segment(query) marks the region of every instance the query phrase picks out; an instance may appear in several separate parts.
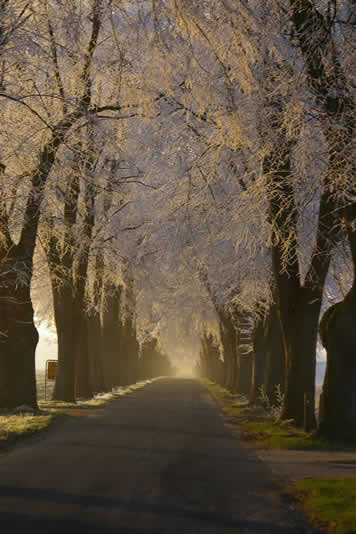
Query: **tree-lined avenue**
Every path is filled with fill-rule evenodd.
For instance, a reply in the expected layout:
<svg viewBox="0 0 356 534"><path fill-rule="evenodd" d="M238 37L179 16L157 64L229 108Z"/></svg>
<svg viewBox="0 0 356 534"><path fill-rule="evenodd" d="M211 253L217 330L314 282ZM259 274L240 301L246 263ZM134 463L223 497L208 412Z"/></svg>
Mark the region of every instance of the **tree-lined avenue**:
<svg viewBox="0 0 356 534"><path fill-rule="evenodd" d="M215 402L199 383L191 379L162 378L133 395L113 403L104 409L92 412L92 416L67 421L47 434L24 443L9 454L0 457L0 521L2 532L22 532L30 526L37 534L44 532L63 532L178 533L217 533L296 534L301 531L286 504L282 503L271 475L261 461L253 454L240 447L237 438L232 436L225 427Z"/></svg>

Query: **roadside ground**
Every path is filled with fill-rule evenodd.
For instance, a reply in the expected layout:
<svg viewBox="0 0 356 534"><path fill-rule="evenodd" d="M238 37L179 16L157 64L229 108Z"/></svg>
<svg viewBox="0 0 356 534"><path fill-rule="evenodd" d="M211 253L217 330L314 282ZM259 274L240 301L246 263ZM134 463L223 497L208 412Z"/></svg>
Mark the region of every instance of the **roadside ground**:
<svg viewBox="0 0 356 534"><path fill-rule="evenodd" d="M252 452L241 446L239 442L226 428L216 403L207 389L191 378L167 378L159 380L102 408L75 410L83 415L72 417L65 415L62 423L48 432L40 432L32 438L17 444L10 453L0 455L0 523L4 532L23 533L29 525L39 534L71 532L90 534L112 534L118 532L128 534L148 533L191 534L227 534L239 532L286 534L310 533L310 529L301 515L294 512L281 494L275 480L267 466Z"/></svg>
<svg viewBox="0 0 356 534"><path fill-rule="evenodd" d="M10 411L6 410L0 411L0 452L8 452L18 441L36 434L47 430L67 417L96 416L97 412L112 401L129 394L157 380L157 378L148 380L141 381L131 385L114 388L111 392L99 393L89 400L79 399L74 403L48 400L44 399L42 379L38 380L38 399L39 411L35 412L32 408L24 405L18 407Z"/></svg>
<svg viewBox="0 0 356 534"><path fill-rule="evenodd" d="M307 433L295 427L289 422L285 423L276 420L261 407L251 407L243 397L232 394L220 386L206 379L199 380L208 389L222 410L226 425L233 434L237 435L243 446L254 449L258 457L267 464L279 482L287 497L292 500L294 506L303 512L314 527L320 532L331 534L356 534L356 446L351 446L341 443L332 443L318 438L312 433Z"/></svg>

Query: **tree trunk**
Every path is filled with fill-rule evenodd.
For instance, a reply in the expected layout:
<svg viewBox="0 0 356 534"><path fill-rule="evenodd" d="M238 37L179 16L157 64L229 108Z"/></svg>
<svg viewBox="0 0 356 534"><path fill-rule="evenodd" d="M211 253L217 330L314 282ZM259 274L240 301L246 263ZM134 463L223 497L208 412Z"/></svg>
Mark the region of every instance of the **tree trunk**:
<svg viewBox="0 0 356 534"><path fill-rule="evenodd" d="M78 334L80 318L76 309L76 304L73 296L71 287L63 284L61 287L52 286L54 309L54 314L57 333L58 345L58 363L56 380L52 400L61 400L67 402L75 402L75 356L77 349Z"/></svg>
<svg viewBox="0 0 356 534"><path fill-rule="evenodd" d="M47 241L46 252L51 281L56 329L58 342L58 365L55 385L53 393L53 400L61 400L67 402L75 402L76 395L75 388L75 358L77 353L78 337L81 319L79 305L74 293L73 274L74 252L75 245L72 232L72 228L76 222L78 211L78 202L80 191L79 178L77 173L73 173L68 179L64 208L64 216L65 228L62 240L56 236L53 217L48 220L48 229L49 237Z"/></svg>
<svg viewBox="0 0 356 534"><path fill-rule="evenodd" d="M17 245L12 241L9 225L9 218L5 202L0 189L0 214L2 237L0 245L0 297L1 301L0 322L0 340L1 346L0 375L0 406L5 408L25 404L37 409L35 366L35 352L38 341L38 334L33 321L33 310L30 294L30 290L33 271L33 256L36 244L40 213L46 182L54 163L57 151L73 121L59 122L59 130L55 127L52 131L52 136L41 152L37 168L30 173L31 186L27 199L20 239Z"/></svg>
<svg viewBox="0 0 356 534"><path fill-rule="evenodd" d="M255 404L257 401L260 394L261 387L264 386L266 355L266 349L263 320L261 318L255 326L253 334L253 342L252 365L251 388L249 398L250 404Z"/></svg>
<svg viewBox="0 0 356 534"><path fill-rule="evenodd" d="M344 182L344 198L352 198L356 192L350 190L354 181L353 151L354 141L354 101L335 50L332 26L329 21L316 7L314 3L307 0L291 0L291 19L294 25L300 48L305 61L307 76L317 102L322 108L320 121L328 146L329 155L328 168L330 188L328 194L330 207L338 208L337 201L332 198L337 189L342 196L342 178ZM321 410L320 431L331 435L336 418L333 403L347 410L345 416L340 412L340 419L348 426L350 411L345 402L345 398L350 398L352 387L349 382L344 389L344 382L353 372L354 367L350 353L350 349L354 344L352 337L353 328L347 313L354 313L353 302L353 292L350 292L344 302L333 309L324 321L324 341L328 349L328 370L321 402ZM356 217L355 206L345 208L345 218L347 222L354 267L356 267L356 242L353 246L356 235L351 229ZM351 336L349 348L341 336L342 332ZM346 362L351 366L344 368L345 376L338 374ZM329 225L324 227L325 235L333 227ZM344 427L344 432L352 434L352 430ZM338 388L340 395L340 400L335 396ZM349 332L347 326L351 327Z"/></svg>
<svg viewBox="0 0 356 534"><path fill-rule="evenodd" d="M89 355L90 381L91 379L92 388L94 392L101 392L106 390L104 378L102 349L103 347L102 326L101 322L100 311L103 295L104 258L102 254L96 252L94 264L94 279L91 297L90 298L92 306L88 319L88 333Z"/></svg>
<svg viewBox="0 0 356 534"><path fill-rule="evenodd" d="M238 386L236 389L237 392L248 397L250 393L251 389L252 373L252 362L253 360L251 354L249 355L240 355L239 362L238 377L239 375Z"/></svg>
<svg viewBox="0 0 356 534"><path fill-rule="evenodd" d="M264 390L273 405L279 400L277 397L277 387L282 394L284 392L285 384L285 356L280 322L277 313L277 309L275 304L273 304L270 309L264 325L265 331L264 330L266 359L264 382Z"/></svg>
<svg viewBox="0 0 356 534"><path fill-rule="evenodd" d="M27 405L37 410L35 367L35 352L39 337L33 321L34 314L30 296L30 290L29 283L22 285L16 281L16 272L8 272L5 260L1 265L0 282L0 379L0 409L11 409L20 405ZM16 249L9 253L9 262L15 263L17 258Z"/></svg>
<svg viewBox="0 0 356 534"><path fill-rule="evenodd" d="M231 375L232 367L231 362L229 358L229 354L228 354L223 351L223 368L224 366L223 386L228 389L228 384L231 383Z"/></svg>
<svg viewBox="0 0 356 534"><path fill-rule="evenodd" d="M316 241L309 267L302 286L298 260L297 225L297 216L294 192L289 180L290 172L290 152L286 148L283 162L276 171L271 173L270 215L276 230L276 244L272 246L272 263L275 282L277 307L281 328L285 355L286 367L284 405L282 419L293 419L297 426L305 425L311 429L316 425L314 409L317 330L323 291L335 238L336 218L336 206L329 192L329 175L326 179L320 201ZM284 260L283 244L289 243L289 254L294 260ZM304 421L304 392L308 400L307 421Z"/></svg>
<svg viewBox="0 0 356 534"><path fill-rule="evenodd" d="M89 358L90 380L93 392L97 393L105 391L105 385L103 371L102 352L102 336L100 316L96 310L87 318L88 324L88 342Z"/></svg>
<svg viewBox="0 0 356 534"><path fill-rule="evenodd" d="M121 357L124 358L126 368L125 371L125 379L127 384L132 384L137 381L138 365L138 355L139 347L136 336L136 329L132 319L132 317L128 317L123 327L124 331L123 338L124 343L121 349ZM124 356L126 350L126 357Z"/></svg>
<svg viewBox="0 0 356 534"><path fill-rule="evenodd" d="M136 332L136 327L134 327L131 332L131 346L129 372L129 383L133 384L137 382L138 378L138 367L139 349L139 345Z"/></svg>
<svg viewBox="0 0 356 534"><path fill-rule="evenodd" d="M1 300L0 323L1 352L0 365L0 406L6 408L25 403L37 409L35 370L35 351L38 340L38 335L33 320L33 310L30 297L30 290L33 271L33 258L46 183L55 161L58 149L64 141L67 134L75 122L87 113L91 95L91 83L90 68L97 43L101 24L101 15L99 0L95 0L92 10L92 30L85 56L85 60L79 78L84 81L85 86L78 108L51 126L51 136L41 150L37 167L29 175L31 184L24 215L24 223L18 245L13 244L10 234L6 206L0 201L0 217L6 244L0 243L0 296Z"/></svg>
<svg viewBox="0 0 356 534"><path fill-rule="evenodd" d="M237 316L238 323L237 324L237 329L235 335L235 348L237 363L236 369L234 391L239 393L248 397L251 391L252 373L252 367L253 361L251 347L251 332L250 316L249 314L239 313Z"/></svg>
<svg viewBox="0 0 356 534"><path fill-rule="evenodd" d="M201 339L201 349L200 354L201 364L202 370L205 375L209 379L214 382L218 382L218 363L220 355L219 347L213 335L203 331Z"/></svg>
<svg viewBox="0 0 356 534"><path fill-rule="evenodd" d="M122 288L118 288L111 284L107 284L105 288L105 298L104 307L102 313L102 342L103 362L104 380L107 389L111 389L115 386L119 385L120 379L119 353L120 349L119 324L119 314L121 298Z"/></svg>
<svg viewBox="0 0 356 534"><path fill-rule="evenodd" d="M88 343L88 318L83 310L80 317L78 332L77 333L78 339L77 344L76 363L75 365L76 369L75 373L76 377L76 386L75 384L76 397L84 399L90 399L93 395L92 384L90 378L89 348Z"/></svg>
<svg viewBox="0 0 356 534"><path fill-rule="evenodd" d="M356 231L354 225L356 218L356 203L348 206L345 211L345 215L354 273L353 286L343 301L338 303L327 310L322 319L320 327L320 333L322 342L327 351L327 366L320 403L319 420L319 434L333 440L356 442L356 316Z"/></svg>
<svg viewBox="0 0 356 534"><path fill-rule="evenodd" d="M136 383L138 376L138 368L139 346L137 339L136 322L136 294L134 280L129 264L127 264L127 268L125 272L125 280L126 284L125 297L125 306L120 315L120 320L122 327L121 357L123 358L126 353L125 363L126 361L126 380L128 384Z"/></svg>
<svg viewBox="0 0 356 534"><path fill-rule="evenodd" d="M116 328L117 330L115 335L117 340L116 357L117 375L116 386L125 386L129 384L129 360L130 356L129 349L129 333L127 330L127 325L121 319L121 306L119 305L118 311L117 324Z"/></svg>
<svg viewBox="0 0 356 534"><path fill-rule="evenodd" d="M95 151L93 120L89 118L87 133L87 145L82 147L81 156L82 170L86 177L84 188L84 201L83 242L77 258L79 259L76 272L75 273L72 264L73 279L73 283L75 290L75 296L80 312L80 326L78 332L79 337L78 350L76 354L76 395L83 398L91 398L93 394L90 378L90 370L88 340L88 326L85 302L85 292L87 283L88 275L89 256L93 231L95 223L95 211L96 191L93 174L96 166L94 157Z"/></svg>
<svg viewBox="0 0 356 534"><path fill-rule="evenodd" d="M319 317L321 305L321 293L317 297L315 292L304 287L299 289L293 300L286 301L281 293L280 300L284 301L281 305L282 312L280 318L282 326L284 347L287 362L284 406L282 414L282 419L293 419L297 427L305 424L310 429L315 428L315 381L316 349ZM304 394L307 394L307 421L304 421Z"/></svg>
<svg viewBox="0 0 356 534"><path fill-rule="evenodd" d="M327 367L321 396L318 433L326 438L337 441L356 442L356 339L355 328L356 306L356 283L343 301L328 309L323 317L320 330L323 344L327 350Z"/></svg>
<svg viewBox="0 0 356 534"><path fill-rule="evenodd" d="M231 319L227 314L220 313L220 329L221 341L223 349L223 356L225 364L225 370L226 370L224 387L226 387L229 391L234 392L235 390L237 368L236 351L236 333L235 328Z"/></svg>

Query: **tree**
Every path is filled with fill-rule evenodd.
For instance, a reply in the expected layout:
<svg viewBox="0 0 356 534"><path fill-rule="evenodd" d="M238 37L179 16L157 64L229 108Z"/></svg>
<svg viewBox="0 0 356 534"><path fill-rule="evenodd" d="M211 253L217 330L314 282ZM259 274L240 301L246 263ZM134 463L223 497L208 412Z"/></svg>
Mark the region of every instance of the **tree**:
<svg viewBox="0 0 356 534"><path fill-rule="evenodd" d="M142 343L141 348L139 362L139 375L142 380L164 375L169 376L172 372L172 365L167 355L163 353L156 338L148 338Z"/></svg>
<svg viewBox="0 0 356 534"><path fill-rule="evenodd" d="M90 388L109 387L136 379L139 341L158 339L165 350L181 337L187 353L199 350L201 326L220 338L226 385L231 391L245 392L254 402L260 385L273 396L275 385L285 381L284 417L304 424L304 393L309 399L308 426L314 426L315 359L319 318L326 280L336 244L347 232L350 250L355 265L355 208L351 143L353 132L349 42L352 14L349 0L338 3L289 0L288 9L274 0L263 3L222 0L213 3L157 0L136 5L119 2L75 1L70 8L50 2L15 3L19 10L6 10L11 1L0 4L5 21L0 34L21 40L28 53L22 58L18 46L0 46L4 62L0 111L7 127L0 134L1 156L7 193L2 195L2 248L4 289L15 270L18 284L22 256L15 252L26 227L29 256L26 279L30 286L38 228L49 254L57 317L61 313L67 346L67 363L60 366L58 385L62 395L73 400L75 376L80 394L91 395ZM353 307L353 289L342 304L332 309L323 325L323 338L331 353L348 355L348 348L335 341ZM330 413L334 392L330 370L324 397L325 414ZM137 50L135 38L144 36L147 47ZM16 32L2 30L14 24L23 6ZM14 313L5 290L8 318ZM78 345L73 324L83 333ZM0 330L6 332L8 319L2 318ZM349 356L333 357L333 361L349 361ZM76 368L73 357L80 345Z"/></svg>
<svg viewBox="0 0 356 534"><path fill-rule="evenodd" d="M304 392L309 397L308 425L314 426L314 402L315 358L318 322L324 285L334 245L337 238L338 204L330 193L330 187L335 186L331 159L328 172L314 166L312 175L306 171L313 156L305 148L306 133L312 124L312 136L321 147L328 138L324 138L313 109L313 95L304 79L301 83L298 51L284 35L282 28L291 27L287 12L272 0L267 6L256 6L252 11L245 3L220 2L212 9L204 2L189 6L182 2L175 2L174 14L182 23L179 29L187 52L189 69L180 68L184 83L171 89L174 101L179 103L197 131L196 121L200 120L199 136L205 141L209 157L204 158L206 176L214 176L227 155L234 165L239 155L237 178L250 201L248 213L241 209L241 196L236 203L236 209L244 214L247 228L253 230L249 238L256 241L256 226L260 225L260 236L270 247L272 255L273 282L283 338L287 366L284 417L293 418L298 426L304 423ZM306 261L302 256L307 247L301 230L306 224L313 237ZM156 5L156 13L163 19L168 16L169 8L164 1ZM245 170L241 171L241 153L245 154ZM216 130L211 143L208 133L212 127ZM298 161L302 146L304 151L302 163ZM182 84L185 90L183 95L178 94ZM312 204L308 199L311 191L313 198ZM211 155L213 150L218 155L214 159ZM313 209L304 209L309 204ZM246 240L239 239L245 246Z"/></svg>
<svg viewBox="0 0 356 534"><path fill-rule="evenodd" d="M356 303L356 230L355 226L356 214L353 157L353 136L354 132L352 87L352 82L345 69L348 59L348 37L352 38L352 28L355 15L351 2L343 2L341 7L329 1L326 13L319 11L315 5L307 0L291 1L291 19L297 34L298 43L305 63L306 77L320 109L321 125L327 143L330 183L328 194L329 203L342 203L354 271L354 284L344 300L330 308L323 317L321 324L321 336L328 355L326 376L323 388L320 427L320 433L335 439L356 439L356 427L354 423L354 386L356 371L354 358L355 340L351 333Z"/></svg>
<svg viewBox="0 0 356 534"><path fill-rule="evenodd" d="M17 207L22 204L24 214L22 228L16 227L17 236L10 226L14 219L10 219L11 201L2 199L1 279L0 297L7 305L2 311L0 329L3 334L1 369L2 390L0 405L7 408L23 403L36 407L34 353L38 338L33 321L33 311L30 295L30 288L33 269L33 257L40 220L41 210L48 182L60 150L74 126L81 126L80 121L111 111L122 112L124 107L116 103L112 106L109 95L109 104L100 107L97 102L98 92L93 92L94 61L99 35L107 6L96 0L75 6L75 37L76 55L70 47L60 47L52 22L53 11L57 17L57 31L66 35L68 20L73 14L69 8L61 11L59 17L59 7L49 4L23 4L25 24L21 28L23 41L29 53L25 56L13 48L7 58L9 66L5 73L3 83L8 89L0 94L4 111L7 115L7 131L2 133L5 139L9 129L20 120L23 125L23 138L32 142L34 157L31 151L31 145L28 141L26 148L30 149L24 174L18 179L27 195L21 198L16 180L12 180L10 173L15 169L16 151L11 153L10 146L5 154L9 170L2 178L12 191L14 182ZM70 76L65 77L61 71L61 65L68 69ZM48 50L42 47L42 36L48 45ZM21 380L18 379L19 369L25 370L21 373Z"/></svg>
<svg viewBox="0 0 356 534"><path fill-rule="evenodd" d="M220 357L220 353L219 342L215 338L213 334L203 331L201 338L201 349L199 355L199 371L202 377L206 377L215 382L223 385L224 379L224 372L223 363Z"/></svg>

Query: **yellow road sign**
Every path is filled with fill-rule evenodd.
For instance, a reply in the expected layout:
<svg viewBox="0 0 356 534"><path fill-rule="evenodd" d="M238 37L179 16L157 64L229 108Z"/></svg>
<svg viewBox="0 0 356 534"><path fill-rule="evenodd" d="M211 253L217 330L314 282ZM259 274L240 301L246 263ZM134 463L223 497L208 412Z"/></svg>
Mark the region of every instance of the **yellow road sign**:
<svg viewBox="0 0 356 534"><path fill-rule="evenodd" d="M57 360L47 360L46 365L47 363L47 373L46 373L48 381L49 380L55 380L56 378L57 362L58 364Z"/></svg>

